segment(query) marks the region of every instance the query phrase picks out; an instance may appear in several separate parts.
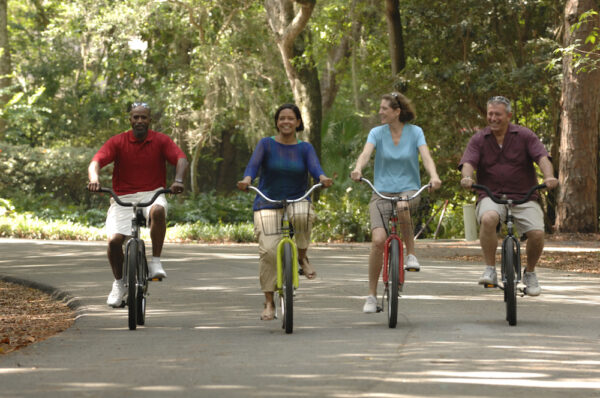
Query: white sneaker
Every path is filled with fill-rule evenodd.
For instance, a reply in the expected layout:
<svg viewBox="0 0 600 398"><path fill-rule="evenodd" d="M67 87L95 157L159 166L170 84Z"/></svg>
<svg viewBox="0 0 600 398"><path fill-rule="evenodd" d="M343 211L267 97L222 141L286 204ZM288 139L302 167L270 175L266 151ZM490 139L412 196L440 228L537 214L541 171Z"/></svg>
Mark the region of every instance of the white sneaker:
<svg viewBox="0 0 600 398"><path fill-rule="evenodd" d="M377 311L377 300L375 296L369 295L367 298L363 308L363 312L366 313L376 313Z"/></svg>
<svg viewBox="0 0 600 398"><path fill-rule="evenodd" d="M498 283L496 270L494 266L486 266L486 268L483 274L480 278L478 282L479 284L484 285L497 285Z"/></svg>
<svg viewBox="0 0 600 398"><path fill-rule="evenodd" d="M159 259L152 259L148 264L148 279L161 278L166 278L167 276L166 272L165 272Z"/></svg>
<svg viewBox="0 0 600 398"><path fill-rule="evenodd" d="M420 265L415 255L409 254L406 259L405 264L405 270L412 271L420 271Z"/></svg>
<svg viewBox="0 0 600 398"><path fill-rule="evenodd" d="M127 292L127 290L123 280L115 280L113 283L112 289L107 299L107 305L116 308L123 306L124 302L124 298Z"/></svg>
<svg viewBox="0 0 600 398"><path fill-rule="evenodd" d="M525 293L530 296L536 296L540 295L541 291L541 287L539 285L535 272L524 272L523 278L523 282L526 286Z"/></svg>

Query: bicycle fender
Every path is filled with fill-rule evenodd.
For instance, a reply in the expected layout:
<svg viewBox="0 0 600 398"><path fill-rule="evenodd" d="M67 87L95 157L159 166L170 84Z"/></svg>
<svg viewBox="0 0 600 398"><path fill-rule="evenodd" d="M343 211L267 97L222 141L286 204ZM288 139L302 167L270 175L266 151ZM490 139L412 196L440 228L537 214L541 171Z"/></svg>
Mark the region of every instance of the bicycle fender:
<svg viewBox="0 0 600 398"><path fill-rule="evenodd" d="M283 283L283 263L282 265L283 249L284 243L290 243L292 250L292 262L293 284L295 288L299 288L298 267L298 258L297 249L295 244L291 238L286 237L282 238L277 247L277 284L276 286L278 290L282 289Z"/></svg>
<svg viewBox="0 0 600 398"><path fill-rule="evenodd" d="M389 235L385 242L384 258L383 267L383 273L382 277L384 282L387 282L389 278L388 267L389 253L389 249L392 240L398 241L399 249L399 284L403 286L404 280L403 253L403 244L399 236L395 235Z"/></svg>

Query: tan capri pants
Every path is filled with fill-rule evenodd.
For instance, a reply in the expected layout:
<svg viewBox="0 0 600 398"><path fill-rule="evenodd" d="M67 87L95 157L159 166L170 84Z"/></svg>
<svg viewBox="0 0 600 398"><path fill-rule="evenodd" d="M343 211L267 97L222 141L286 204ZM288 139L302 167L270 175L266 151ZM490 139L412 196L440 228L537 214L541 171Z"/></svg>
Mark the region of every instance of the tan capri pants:
<svg viewBox="0 0 600 398"><path fill-rule="evenodd" d="M283 214L283 209L262 209L254 212L254 232L259 244L259 279L262 292L273 292L276 288L276 262L277 246L281 239L281 232L279 227L281 218ZM308 248L310 241L310 235L315 216L313 205L307 200L288 205L288 216L294 228L294 238L298 249L304 249Z"/></svg>

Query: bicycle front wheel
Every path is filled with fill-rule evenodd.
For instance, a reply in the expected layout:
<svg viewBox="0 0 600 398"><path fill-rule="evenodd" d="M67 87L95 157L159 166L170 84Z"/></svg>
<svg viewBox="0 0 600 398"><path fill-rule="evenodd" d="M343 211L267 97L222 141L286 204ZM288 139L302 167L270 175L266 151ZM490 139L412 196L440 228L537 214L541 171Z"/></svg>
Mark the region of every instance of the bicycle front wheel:
<svg viewBox="0 0 600 398"><path fill-rule="evenodd" d="M286 330L284 331L289 334L293 332L293 295L294 291L293 278L293 257L292 252L293 248L290 243L284 243L283 252L283 298L284 304L282 308L283 310L283 323L282 327Z"/></svg>
<svg viewBox="0 0 600 398"><path fill-rule="evenodd" d="M138 262L138 242L132 238L128 244L127 257L128 292L127 304L128 306L128 322L130 330L135 330L137 325L137 284Z"/></svg>
<svg viewBox="0 0 600 398"><path fill-rule="evenodd" d="M516 242L512 239L507 239L503 242L502 259L502 271L504 287L504 295L506 306L506 319L511 327L517 324L517 306L516 302L517 298L516 291L516 285L515 281L516 277L515 271L517 258L516 259L517 251Z"/></svg>
<svg viewBox="0 0 600 398"><path fill-rule="evenodd" d="M399 243L397 239L392 239L389 246L388 266L388 282L390 287L388 297L388 324L389 328L395 328L397 324L398 306L399 284L399 274L400 270L399 255Z"/></svg>

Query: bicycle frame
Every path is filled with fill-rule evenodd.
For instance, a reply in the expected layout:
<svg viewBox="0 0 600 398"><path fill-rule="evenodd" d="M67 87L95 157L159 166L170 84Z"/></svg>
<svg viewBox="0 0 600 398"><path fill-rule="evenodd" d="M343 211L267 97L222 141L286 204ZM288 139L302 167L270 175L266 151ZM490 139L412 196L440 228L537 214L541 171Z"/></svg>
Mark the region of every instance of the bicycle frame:
<svg viewBox="0 0 600 398"><path fill-rule="evenodd" d="M294 285L295 289L299 287L298 268L297 247L290 235L290 223L287 211L288 206L291 204L303 201L316 189L322 187L322 182L314 185L300 198L291 200L287 199L278 200L272 199L268 197L256 187L251 185L247 188L255 192L268 202L277 205L281 205L283 209L282 223L282 238L277 246L277 287L278 291L281 291L283 283L283 271L282 266L283 248L286 242L292 245L293 251Z"/></svg>
<svg viewBox="0 0 600 398"><path fill-rule="evenodd" d="M517 253L515 266L516 276L517 277L516 282L520 282L522 276L521 272L520 249L520 243L514 233L514 217L512 213L512 209L516 205L522 204L528 201L533 193L538 190L546 188L546 184L537 185L533 187L524 195L522 199L517 200L507 198L506 194L502 194L502 197L497 197L487 186L476 184L472 184L472 188L485 191L490 199L496 203L499 204L505 205L506 211L506 215L505 224L507 228L507 234L503 240L502 247L504 252L505 247L510 240L514 241ZM503 284L506 282L506 276L504 270L504 261L502 261L501 271ZM491 286L494 287L498 287L504 291L504 286Z"/></svg>
<svg viewBox="0 0 600 398"><path fill-rule="evenodd" d="M398 294L402 290L405 280L405 276L403 262L403 243L397 232L398 215L397 202L405 201L409 201L419 196L423 191L431 186L430 184L423 186L413 195L409 197L390 197L380 193L369 180L361 177L360 181L367 183L375 194L381 198L390 201L392 205L392 213L389 222L389 231L384 246L384 252L382 270L382 279L384 286L384 291L382 295L382 305L377 307L377 312L383 311L385 299L388 298L388 324L390 328L396 327L397 320ZM391 247L397 242L398 252L398 258L395 258L396 250ZM397 271L398 278L395 282L395 275ZM389 270L390 262L393 269ZM390 260L390 252L392 256L391 261ZM390 274L392 277L390 281Z"/></svg>
<svg viewBox="0 0 600 398"><path fill-rule="evenodd" d="M144 242L140 237L140 228L146 224L146 221L141 208L151 206L160 194L171 193L171 189L163 189L157 190L149 201L143 202L124 202L116 195L112 189L106 188L100 188L98 192L105 192L110 194L117 204L124 207L132 207L133 215L131 221L131 237L127 242L125 246L125 256L123 264L123 279L128 290L127 306L128 305L129 330L135 330L137 325L143 325L145 322L145 315L146 299L148 288L148 273ZM132 260L136 260L134 267L130 263L132 244L137 252ZM157 278L151 280L161 280Z"/></svg>
<svg viewBox="0 0 600 398"><path fill-rule="evenodd" d="M321 187L321 183L313 185L302 197L295 199L291 199L276 200L269 198L257 188L251 185L247 187L254 191L266 201L277 205L281 205L283 209L283 213L281 221L281 231L282 237L277 246L277 256L276 267L277 274L276 285L283 321L282 327L288 333L292 333L293 327L293 291L299 287L298 268L298 250L296 245L291 236L290 229L290 222L287 209L289 205L295 203L305 200L315 189ZM289 264L289 252L287 248L291 248L291 270L284 272L284 258L288 258L285 262ZM291 286L289 286L290 280L288 272L291 273ZM284 276L287 281L284 284Z"/></svg>
<svg viewBox="0 0 600 398"><path fill-rule="evenodd" d="M511 327L517 325L517 291L520 291L522 296L526 294L526 289L522 289L518 287L522 275L521 270L520 244L514 233L514 217L512 211L514 205L521 204L527 202L535 190L546 188L545 184L538 185L531 188L522 199L516 200L512 199L508 199L505 193L500 199L492 193L486 186L473 184L472 188L485 191L490 199L498 204L505 205L506 211L505 223L507 227L507 234L502 243L501 258L501 272L502 286L490 284L483 287L497 287L504 291L504 300L506 304L506 319Z"/></svg>

